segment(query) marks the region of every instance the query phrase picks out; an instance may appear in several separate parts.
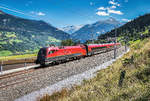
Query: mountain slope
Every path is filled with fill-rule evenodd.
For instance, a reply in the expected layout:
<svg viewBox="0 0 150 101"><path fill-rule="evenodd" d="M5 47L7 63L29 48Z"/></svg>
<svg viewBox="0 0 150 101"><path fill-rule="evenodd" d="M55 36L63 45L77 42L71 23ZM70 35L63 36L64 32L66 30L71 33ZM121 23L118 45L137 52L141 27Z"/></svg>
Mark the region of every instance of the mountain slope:
<svg viewBox="0 0 150 101"><path fill-rule="evenodd" d="M85 42L87 40L96 39L100 34L105 33L108 31L109 31L117 26L119 26L122 24L113 18L109 18L109 19L103 21L99 21L93 24L88 24L84 26L77 31L71 35L72 39L80 40L81 42Z"/></svg>
<svg viewBox="0 0 150 101"><path fill-rule="evenodd" d="M116 36L120 39L130 41L132 41L140 39L144 37L146 37L150 36L150 14L146 14L144 15L139 17L131 21L116 29L116 33L117 31ZM115 37L115 30L113 30L111 31L106 33L99 36L99 40L106 39L108 38L106 37Z"/></svg>
<svg viewBox="0 0 150 101"><path fill-rule="evenodd" d="M13 52L19 52L32 51L34 50L52 43L57 43L61 41L59 40L62 40L70 38L70 36L69 34L58 29L43 21L30 20L21 18L11 15L5 13L1 11L0 12L0 48L1 46L0 51L5 50L3 51L7 50Z"/></svg>
<svg viewBox="0 0 150 101"><path fill-rule="evenodd" d="M71 34L75 32L81 28L82 26L83 28L83 25L75 26L71 25L73 26L68 26L61 28L61 30L70 34Z"/></svg>

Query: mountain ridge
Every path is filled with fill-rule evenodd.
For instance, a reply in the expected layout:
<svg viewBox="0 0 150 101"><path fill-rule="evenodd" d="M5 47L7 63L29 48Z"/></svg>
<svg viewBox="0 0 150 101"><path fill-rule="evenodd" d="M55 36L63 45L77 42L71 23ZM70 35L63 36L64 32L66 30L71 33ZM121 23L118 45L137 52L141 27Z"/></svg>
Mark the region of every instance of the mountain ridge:
<svg viewBox="0 0 150 101"><path fill-rule="evenodd" d="M82 25L77 25L79 26L70 25L72 26L68 26L60 28L61 30L70 34L71 34L78 30L82 27L84 26Z"/></svg>
<svg viewBox="0 0 150 101"><path fill-rule="evenodd" d="M117 27L123 24L121 23L115 19L113 18L109 18L109 19L98 21L92 24L87 24L85 25L77 31L75 32L71 35L72 39L78 40L79 41L84 42L88 40L96 39L99 35L107 32L113 29L114 27L115 29L117 25Z"/></svg>
<svg viewBox="0 0 150 101"><path fill-rule="evenodd" d="M9 51L13 53L19 52L23 52L36 50L42 47L46 46L50 44L58 44L62 41L60 40L65 40L70 38L70 35L67 33L62 31L57 28L56 28L48 23L45 22L41 20L34 20L21 18L13 15L8 14L2 11L0 11L0 47L0 51Z"/></svg>

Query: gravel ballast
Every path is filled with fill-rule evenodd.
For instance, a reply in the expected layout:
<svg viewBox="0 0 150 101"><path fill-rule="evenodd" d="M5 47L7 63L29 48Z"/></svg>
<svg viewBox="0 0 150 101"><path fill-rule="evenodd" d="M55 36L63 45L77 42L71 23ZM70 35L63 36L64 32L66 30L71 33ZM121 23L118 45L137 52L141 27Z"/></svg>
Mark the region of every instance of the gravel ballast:
<svg viewBox="0 0 150 101"><path fill-rule="evenodd" d="M71 85L75 84L79 84L83 79L87 79L92 77L96 74L93 73L103 68L105 68L111 64L113 63L111 62L116 61L112 58L114 58L114 51L112 51L105 53L96 55L89 57L83 58L79 60L76 60L61 64L54 66L43 68L38 69L33 72L27 74L21 75L19 75L20 79L22 77L28 77L35 76L36 78L26 82L9 87L1 89L0 90L0 101L14 101L16 98L16 101L36 101L38 96L39 97L40 97L46 93L48 93L50 94L54 92L55 91L61 90L61 88L66 87L71 87ZM117 57L125 53L124 47L120 47L122 48L117 49ZM19 77L18 76L16 77L12 77L8 79L7 80L7 81L11 80L15 80Z"/></svg>

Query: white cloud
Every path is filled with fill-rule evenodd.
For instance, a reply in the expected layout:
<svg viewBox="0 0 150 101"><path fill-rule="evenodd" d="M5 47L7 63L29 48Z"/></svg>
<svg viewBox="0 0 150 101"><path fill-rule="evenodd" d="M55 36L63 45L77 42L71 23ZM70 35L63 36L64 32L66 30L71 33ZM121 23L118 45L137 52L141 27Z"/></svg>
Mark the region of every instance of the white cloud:
<svg viewBox="0 0 150 101"><path fill-rule="evenodd" d="M99 7L97 12L96 13L97 15L102 16L109 16L111 14L124 15L122 14L124 13L119 10L115 10L116 8L120 6L121 5L117 3L119 2L115 2L115 0L110 0L108 3L112 5L108 7L102 7L104 6Z"/></svg>
<svg viewBox="0 0 150 101"><path fill-rule="evenodd" d="M108 13L119 14L117 15L122 15L124 14L120 11L109 9L108 8Z"/></svg>
<svg viewBox="0 0 150 101"><path fill-rule="evenodd" d="M41 16L45 16L46 14L42 12L38 12L37 15Z"/></svg>
<svg viewBox="0 0 150 101"><path fill-rule="evenodd" d="M118 4L113 1L109 1L109 4L115 5Z"/></svg>
<svg viewBox="0 0 150 101"><path fill-rule="evenodd" d="M120 6L120 4L118 4L118 2L113 1L115 0L110 0L108 3L115 6Z"/></svg>
<svg viewBox="0 0 150 101"><path fill-rule="evenodd" d="M46 14L42 12L36 12L32 11L29 13L40 16L45 16Z"/></svg>
<svg viewBox="0 0 150 101"><path fill-rule="evenodd" d="M116 6L111 6L111 8L116 8Z"/></svg>
<svg viewBox="0 0 150 101"><path fill-rule="evenodd" d="M96 14L100 16L109 16L109 13L102 11L98 11Z"/></svg>
<svg viewBox="0 0 150 101"><path fill-rule="evenodd" d="M99 7L97 12L96 13L97 15L102 16L109 16L111 14L123 15L123 13L122 12L118 10L113 10L116 8L114 7L106 7L108 8L103 7Z"/></svg>
<svg viewBox="0 0 150 101"><path fill-rule="evenodd" d="M117 4L117 6L120 6L120 4Z"/></svg>
<svg viewBox="0 0 150 101"><path fill-rule="evenodd" d="M103 7L99 7L98 10L106 10L108 8Z"/></svg>
<svg viewBox="0 0 150 101"><path fill-rule="evenodd" d="M99 8L99 11L96 12L97 15L102 16L109 16L111 14L123 15L124 14L120 11L119 10L115 10L110 7L111 8Z"/></svg>
<svg viewBox="0 0 150 101"><path fill-rule="evenodd" d="M128 22L132 20L126 19L122 19L123 22Z"/></svg>

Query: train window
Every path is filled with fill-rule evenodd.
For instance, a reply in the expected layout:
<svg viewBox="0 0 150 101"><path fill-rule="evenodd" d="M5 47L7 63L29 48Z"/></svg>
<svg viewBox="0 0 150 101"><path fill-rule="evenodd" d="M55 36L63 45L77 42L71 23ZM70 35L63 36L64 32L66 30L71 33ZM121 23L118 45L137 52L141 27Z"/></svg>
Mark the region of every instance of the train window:
<svg viewBox="0 0 150 101"><path fill-rule="evenodd" d="M55 52L55 50L51 50L51 52L50 50L48 54L51 54Z"/></svg>

